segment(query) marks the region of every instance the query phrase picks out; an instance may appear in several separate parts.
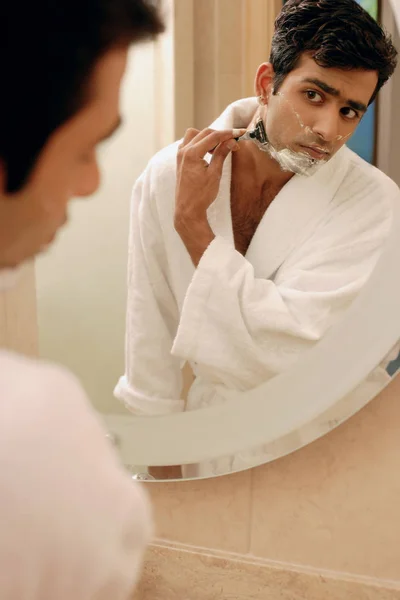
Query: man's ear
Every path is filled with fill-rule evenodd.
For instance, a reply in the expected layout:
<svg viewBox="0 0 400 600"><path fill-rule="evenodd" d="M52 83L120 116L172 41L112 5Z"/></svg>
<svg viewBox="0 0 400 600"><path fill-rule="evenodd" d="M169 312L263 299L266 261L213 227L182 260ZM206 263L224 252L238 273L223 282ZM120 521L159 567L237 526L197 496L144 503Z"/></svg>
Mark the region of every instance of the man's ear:
<svg viewBox="0 0 400 600"><path fill-rule="evenodd" d="M267 104L270 96L273 91L273 85L275 74L272 64L268 62L261 64L258 69L256 74L255 83L255 91L257 96L264 99L264 103Z"/></svg>

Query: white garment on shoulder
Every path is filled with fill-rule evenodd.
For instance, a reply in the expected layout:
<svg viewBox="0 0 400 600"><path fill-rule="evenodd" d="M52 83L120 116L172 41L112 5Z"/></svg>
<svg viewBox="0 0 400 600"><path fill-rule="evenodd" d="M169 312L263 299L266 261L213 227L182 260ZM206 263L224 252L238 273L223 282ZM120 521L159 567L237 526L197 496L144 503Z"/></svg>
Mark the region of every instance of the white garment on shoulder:
<svg viewBox="0 0 400 600"><path fill-rule="evenodd" d="M393 203L400 201L400 193L396 184L381 172L344 147L312 177L294 176L278 194L260 222L245 257L235 250L230 206L231 158L226 159L218 195L208 212L209 223L216 237L205 252L196 270L174 227L174 211L176 180L176 156L179 143L175 143L154 156L133 190L129 250L126 349L126 370L114 392L134 413L152 415L183 410L181 366L188 361L193 368L196 379L189 393L186 409L191 410L226 400L226 390L245 391L251 389L289 368L303 352L314 346L337 320L341 318L362 289L375 267L391 228ZM247 126L257 107L256 99L250 98L232 104L211 127L217 129ZM220 472L215 463L211 472Z"/></svg>
<svg viewBox="0 0 400 600"><path fill-rule="evenodd" d="M62 368L2 351L0 357L0 597L6 600L129 600L140 569L144 551L151 534L151 518L149 504L143 489L124 472L97 418L77 380Z"/></svg>

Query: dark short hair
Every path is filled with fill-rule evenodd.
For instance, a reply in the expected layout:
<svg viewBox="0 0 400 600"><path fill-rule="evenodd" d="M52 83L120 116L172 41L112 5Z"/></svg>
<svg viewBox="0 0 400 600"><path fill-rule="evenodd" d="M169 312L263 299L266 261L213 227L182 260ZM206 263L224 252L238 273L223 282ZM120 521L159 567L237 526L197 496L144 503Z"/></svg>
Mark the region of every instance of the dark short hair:
<svg viewBox="0 0 400 600"><path fill-rule="evenodd" d="M4 162L7 179L7 192L15 192L25 184L40 153L52 133L83 107L88 98L91 75L97 62L108 50L151 38L162 32L164 28L155 0L5 0L0 2L0 160Z"/></svg>
<svg viewBox="0 0 400 600"><path fill-rule="evenodd" d="M307 52L319 66L327 68L337 68L346 70L359 69L378 71L378 83L370 100L371 104L381 88L393 74L397 64L397 51L392 42L391 38L356 0L288 0L275 21L275 30L273 38L270 59L275 72L274 93L277 93L287 75L296 68L302 55Z"/></svg>

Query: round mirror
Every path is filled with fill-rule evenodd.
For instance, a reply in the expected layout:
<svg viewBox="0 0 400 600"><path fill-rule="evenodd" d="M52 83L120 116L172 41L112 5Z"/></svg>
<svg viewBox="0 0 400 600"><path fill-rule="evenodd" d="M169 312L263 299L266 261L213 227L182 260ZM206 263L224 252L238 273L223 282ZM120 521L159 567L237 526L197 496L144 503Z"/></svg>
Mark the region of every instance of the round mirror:
<svg viewBox="0 0 400 600"><path fill-rule="evenodd" d="M199 14L192 41L172 26L157 48L149 45L136 52L123 94L126 111L131 115L135 81L140 77L154 100L152 75L160 68L169 83L166 56L185 56L195 70L192 79L174 73L187 107L189 96L195 104L189 116L199 132L190 131L182 142L168 146L152 157L154 140L164 147L167 125L157 117L151 137L147 131L158 106L135 98L134 111L144 116L142 134L133 114L124 133L104 153L103 160L111 168L101 195L104 226L109 225L109 196L121 198L111 218L113 250L103 248L105 227L97 239L101 259L80 259L88 277L98 276L98 283L90 286L93 302L78 300L71 311L86 317L77 320L92 345L84 350L71 340L71 326L64 317L65 349L57 349L48 319L54 314L55 253L70 261L70 250L79 246L68 230L53 253L38 262L39 315L44 354L68 364L86 381L94 399L105 392L108 397L101 406L95 403L124 462L136 480L206 478L248 469L295 451L340 425L374 398L394 378L400 365L400 284L393 275L400 261L400 195L396 166L400 76L391 39L376 25L376 19L392 36L394 47L400 47L394 20L400 16L398 1L359 1L360 8L353 6L354 31L369 29L376 44L368 50L364 36L354 63L341 70L329 55L316 58L299 50L306 40L294 41L287 16L291 8L283 4L270 62L254 70L257 97L233 97L223 71L236 61L235 52L220 54L226 62L218 84L220 111L209 100L210 89L207 56ZM239 150L224 154L223 130L237 129ZM277 66L290 39L293 53L292 61L281 75ZM82 240L96 226L80 215ZM124 320L127 256L129 260L126 332ZM304 33L321 45L324 32L310 30ZM81 286L85 271L71 273L72 285ZM326 22L327 15L316 15L307 22ZM130 208L127 193L137 177ZM137 138L143 136L141 155L137 154ZM139 170L133 178L131 165L136 160ZM245 78L242 72L235 71L240 86ZM101 351L103 362L92 359ZM203 129L210 125L219 135Z"/></svg>

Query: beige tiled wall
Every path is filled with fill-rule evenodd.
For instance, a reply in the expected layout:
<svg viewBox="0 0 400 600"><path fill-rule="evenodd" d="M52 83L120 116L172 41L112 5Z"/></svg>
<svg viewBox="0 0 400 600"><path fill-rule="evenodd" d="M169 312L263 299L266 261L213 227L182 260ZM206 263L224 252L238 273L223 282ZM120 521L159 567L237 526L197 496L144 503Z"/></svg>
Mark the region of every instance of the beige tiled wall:
<svg viewBox="0 0 400 600"><path fill-rule="evenodd" d="M398 514L400 503L400 471L399 467L400 445L400 378L352 419L330 434L293 455L256 470L253 477L252 500L251 553L280 561L309 565L319 569L329 569L380 578L400 580L400 521Z"/></svg>
<svg viewBox="0 0 400 600"><path fill-rule="evenodd" d="M393 583L361 578L338 577L333 573L320 573L298 570L282 565L273 564L262 559L251 558L241 559L236 555L188 547L183 545L158 542L150 547L146 557L144 575L132 600L176 600L180 599L201 600L400 600L400 592Z"/></svg>
<svg viewBox="0 0 400 600"><path fill-rule="evenodd" d="M247 471L232 476L208 480L190 481L175 483L158 483L150 485L149 489L153 500L157 526L157 537L200 546L244 554L250 551L252 500L252 471Z"/></svg>
<svg viewBox="0 0 400 600"><path fill-rule="evenodd" d="M372 577L379 581L393 580L400 589L400 467L400 378L396 378L390 386L357 415L328 435L294 454L253 470L217 479L194 482L152 484L148 486L154 502L158 536L164 539L215 550L227 551L318 571L328 570L338 575Z"/></svg>

